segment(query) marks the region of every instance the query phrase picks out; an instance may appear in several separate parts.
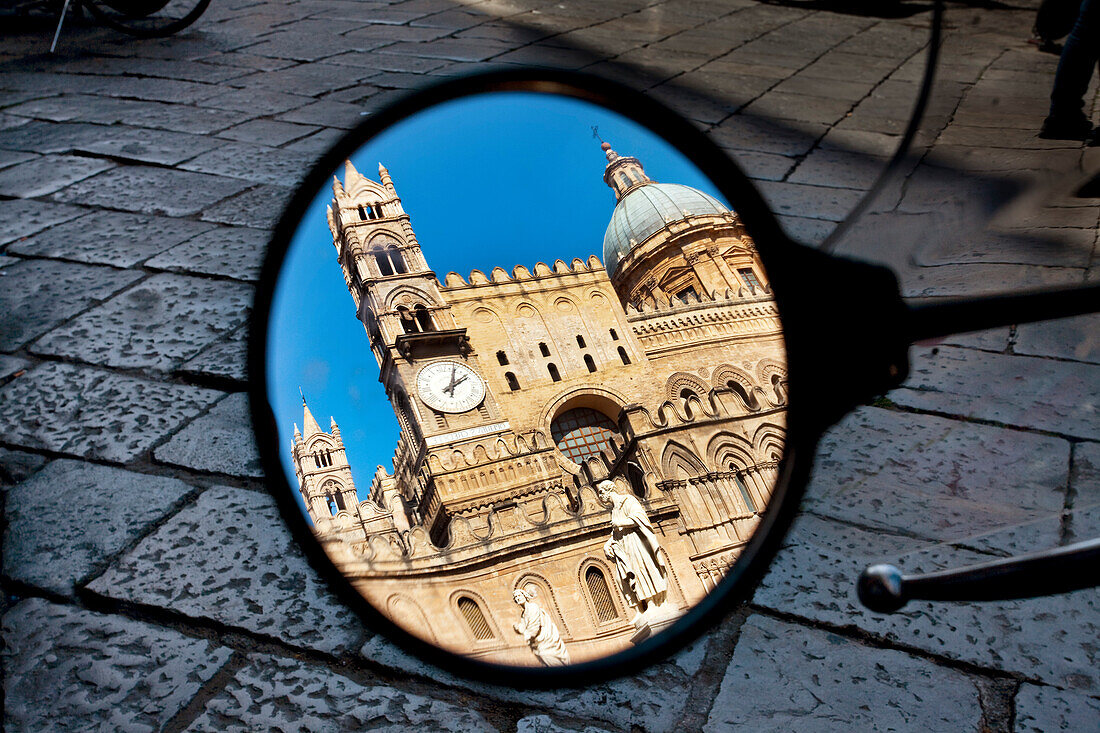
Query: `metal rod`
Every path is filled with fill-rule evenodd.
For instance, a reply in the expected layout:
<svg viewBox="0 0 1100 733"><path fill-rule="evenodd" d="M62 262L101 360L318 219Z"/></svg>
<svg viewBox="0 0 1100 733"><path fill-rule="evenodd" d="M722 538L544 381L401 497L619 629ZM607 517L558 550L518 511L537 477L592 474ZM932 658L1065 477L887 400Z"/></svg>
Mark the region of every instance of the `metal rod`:
<svg viewBox="0 0 1100 733"><path fill-rule="evenodd" d="M66 17L68 8L71 0L65 0L59 19L59 20L50 49L50 53L54 53L65 17Z"/></svg>
<svg viewBox="0 0 1100 733"><path fill-rule="evenodd" d="M898 610L911 600L982 601L1030 598L1057 594L1096 586L1100 573L1100 537L1068 546L961 568L914 575L903 575L898 568L886 564L870 566L863 571L857 584L858 596L863 605L875 612L888 613Z"/></svg>
<svg viewBox="0 0 1100 733"><path fill-rule="evenodd" d="M937 302L914 303L907 300L909 310L909 338L911 342L997 327L1100 312L1100 285L1016 294L1006 294Z"/></svg>

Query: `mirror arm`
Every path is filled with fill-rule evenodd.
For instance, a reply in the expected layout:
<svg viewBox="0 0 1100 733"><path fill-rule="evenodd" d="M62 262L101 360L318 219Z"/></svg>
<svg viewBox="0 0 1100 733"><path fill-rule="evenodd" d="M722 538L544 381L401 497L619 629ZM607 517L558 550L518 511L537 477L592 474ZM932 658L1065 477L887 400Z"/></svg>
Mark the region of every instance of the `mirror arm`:
<svg viewBox="0 0 1100 733"><path fill-rule="evenodd" d="M908 309L900 297L897 278L886 268L800 248L767 265L775 283L783 282L783 288L776 287L776 295L790 318L786 321L788 358L792 371L791 403L804 405L822 430L836 422L853 409L894 388L907 377L909 366L907 329ZM795 368L806 370L794 375Z"/></svg>
<svg viewBox="0 0 1100 733"><path fill-rule="evenodd" d="M1100 538L1017 557L1003 559L961 568L914 575L903 575L898 568L887 564L869 566L862 573L857 584L858 597L863 605L874 612L887 613L897 611L910 600L966 601L985 601L1033 598L1100 586Z"/></svg>
<svg viewBox="0 0 1100 733"><path fill-rule="evenodd" d="M941 302L920 302L908 301L910 338L913 342L991 328L1067 317L1100 311L1100 285L1091 286L960 299Z"/></svg>

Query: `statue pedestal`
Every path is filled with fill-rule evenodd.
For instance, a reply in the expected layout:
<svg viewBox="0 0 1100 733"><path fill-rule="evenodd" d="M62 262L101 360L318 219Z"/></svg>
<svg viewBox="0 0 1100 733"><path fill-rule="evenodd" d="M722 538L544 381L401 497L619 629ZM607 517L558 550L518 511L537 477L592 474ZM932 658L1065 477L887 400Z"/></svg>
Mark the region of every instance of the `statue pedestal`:
<svg viewBox="0 0 1100 733"><path fill-rule="evenodd" d="M670 605L666 604L659 607L648 609L634 621L636 631L630 638L630 643L636 645L662 631L679 619L682 613Z"/></svg>

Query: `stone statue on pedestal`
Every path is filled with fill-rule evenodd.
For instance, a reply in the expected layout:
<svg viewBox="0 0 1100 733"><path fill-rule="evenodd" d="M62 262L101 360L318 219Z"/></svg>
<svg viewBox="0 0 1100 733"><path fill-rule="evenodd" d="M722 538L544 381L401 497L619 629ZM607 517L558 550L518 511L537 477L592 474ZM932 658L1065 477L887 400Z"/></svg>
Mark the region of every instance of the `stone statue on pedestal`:
<svg viewBox="0 0 1100 733"><path fill-rule="evenodd" d="M604 480L597 485L597 495L602 502L611 504L612 535L604 545L605 555L615 563L619 583L627 603L638 611L633 622L637 625L642 614L660 607L664 602L668 588L667 575L668 571L653 527L641 503L631 494L619 493L611 480Z"/></svg>
<svg viewBox="0 0 1100 733"><path fill-rule="evenodd" d="M534 654L544 666L563 666L570 663L569 656L556 625L548 612L535 602L536 590L532 587L527 589L517 588L513 594L513 601L523 608L520 620L512 626L516 632L522 635Z"/></svg>

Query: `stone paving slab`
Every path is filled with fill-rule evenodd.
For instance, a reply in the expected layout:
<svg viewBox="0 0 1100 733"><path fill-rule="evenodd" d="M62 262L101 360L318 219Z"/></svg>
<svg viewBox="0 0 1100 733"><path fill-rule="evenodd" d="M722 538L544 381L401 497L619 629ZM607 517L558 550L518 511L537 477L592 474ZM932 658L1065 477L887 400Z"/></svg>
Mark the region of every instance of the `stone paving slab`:
<svg viewBox="0 0 1100 733"><path fill-rule="evenodd" d="M195 355L222 335L232 331L247 320L253 295L252 288L246 284L194 278L171 274L158 274L147 279L35 342L31 348L37 353L72 357L84 362L120 367L146 367L163 370L170 370Z"/></svg>
<svg viewBox="0 0 1100 733"><path fill-rule="evenodd" d="M213 227L205 226L201 234L163 252L146 263L147 267L191 274L207 274L257 282L270 236L267 232L241 227Z"/></svg>
<svg viewBox="0 0 1100 733"><path fill-rule="evenodd" d="M203 211L201 217L205 221L216 222L236 226L246 226L270 232L274 227L294 193L294 189L288 187L268 185L260 185L208 208ZM325 144L326 151L331 144Z"/></svg>
<svg viewBox="0 0 1100 733"><path fill-rule="evenodd" d="M1089 315L1043 323L1023 324L1017 327L1014 353L1035 356L1042 356L1093 363L1100 363L1100 315Z"/></svg>
<svg viewBox="0 0 1100 733"><path fill-rule="evenodd" d="M41 153L82 153L128 161L164 165L173 165L216 147L218 142L198 135L117 124L69 123L60 124L49 122L33 121L13 131L6 131L0 135L0 146L13 149L30 150Z"/></svg>
<svg viewBox="0 0 1100 733"><path fill-rule="evenodd" d="M121 124L128 125L139 121L141 126L175 132L203 135L221 130L252 118L247 112L230 111L221 109L165 102L158 103L83 94L75 94L37 100L6 110L11 114L58 122L74 121L107 125ZM210 90L219 89L211 85Z"/></svg>
<svg viewBox="0 0 1100 733"><path fill-rule="evenodd" d="M360 655L374 663L402 674L426 678L444 686L471 690L483 696L514 705L535 705L552 710L564 710L587 719L606 721L613 730L626 730L635 725L650 731L672 730L680 719L692 689L692 679L700 671L710 640L706 635L666 660L636 674L596 686L542 691L530 690L526 691L469 682L409 655L381 636L373 636L360 650Z"/></svg>
<svg viewBox="0 0 1100 733"><path fill-rule="evenodd" d="M1024 683L1017 693L1015 702L1016 708L1015 733L1052 733L1056 731L1095 731L1100 729L1100 699L1089 697L1077 691L1066 691Z"/></svg>
<svg viewBox="0 0 1100 733"><path fill-rule="evenodd" d="M220 693L208 702L200 716L185 729L192 732L206 731L305 730L312 731L344 730L403 731L496 731L471 705L448 703L418 694L398 691L385 684L359 682L322 667L287 658L256 654L249 656L246 664Z"/></svg>
<svg viewBox="0 0 1100 733"><path fill-rule="evenodd" d="M187 373L212 376L244 382L247 377L247 352L248 332L246 326L231 334L226 338L209 346L193 358L183 363L179 369L182 373Z"/></svg>
<svg viewBox="0 0 1100 733"><path fill-rule="evenodd" d="M979 729L982 712L976 684L964 674L897 651L870 647L842 636L754 614L743 624L735 653L726 673L705 729L710 732L736 730L788 732L803 731L956 730Z"/></svg>
<svg viewBox="0 0 1100 733"><path fill-rule="evenodd" d="M6 576L64 595L72 594L74 584L85 578L106 559L123 549L141 534L148 525L162 517L195 488L176 479L140 474L109 467L69 460L53 461L28 480L7 490L6 525L3 538L3 571Z"/></svg>
<svg viewBox="0 0 1100 733"><path fill-rule="evenodd" d="M134 166L129 166L105 172L67 188L54 195L55 200L67 203L77 203L127 211L181 217L193 214L247 188L247 182L212 175L169 169Z"/></svg>
<svg viewBox="0 0 1100 733"><path fill-rule="evenodd" d="M8 730L84 731L88 730L159 731L229 659L232 651L209 640L189 637L172 630L119 616L98 614L37 599L25 599L3 616L5 697L4 722Z"/></svg>
<svg viewBox="0 0 1100 733"><path fill-rule="evenodd" d="M81 208L53 203L28 200L0 200L0 245L28 236L86 212Z"/></svg>
<svg viewBox="0 0 1100 733"><path fill-rule="evenodd" d="M887 561L909 572L924 572L988 561L991 556L923 541L864 530L836 522L807 515L799 519L755 596L755 605L844 629L866 633L891 644L992 669L1001 670L1054 685L1088 689L1100 689L1100 651L1093 642L1100 634L1100 590L1094 589L1040 599L978 603L911 603L898 613L887 615L871 613L860 605L855 594L856 579L866 565Z"/></svg>
<svg viewBox="0 0 1100 733"><path fill-rule="evenodd" d="M27 479L43 467L48 460L42 456L31 453L0 448L0 490L4 490Z"/></svg>
<svg viewBox="0 0 1100 733"><path fill-rule="evenodd" d="M23 162L35 159L37 157L34 153L5 150L0 150L0 169L7 168Z"/></svg>
<svg viewBox="0 0 1100 733"><path fill-rule="evenodd" d="M1020 356L1001 355L947 346L937 347L922 346L911 349L912 368L905 386L890 393L890 399L902 406L1046 431L1093 440L1100 439L1100 366Z"/></svg>
<svg viewBox="0 0 1100 733"><path fill-rule="evenodd" d="M290 534L271 498L264 493L227 487L214 487L203 492L195 503L183 509L88 586L90 590L108 597L169 609L182 614L246 630L319 651L337 653L359 649L365 635L357 618L330 594L324 581L311 569Z"/></svg>
<svg viewBox="0 0 1100 733"><path fill-rule="evenodd" d="M559 725L548 715L532 715L520 719L516 725L516 733L611 733L605 729L589 725L582 727L577 726L563 727Z"/></svg>
<svg viewBox="0 0 1100 733"><path fill-rule="evenodd" d="M206 472L220 473L237 476L263 478L263 473L252 427L247 394L237 393L229 396L217 404L206 414L194 420L165 444L155 449L154 454L158 461Z"/></svg>
<svg viewBox="0 0 1100 733"><path fill-rule="evenodd" d="M0 171L0 195L21 198L34 198L52 193L70 184L87 178L101 172L116 167L111 161L71 156L54 156L48 159L36 159L18 164Z"/></svg>
<svg viewBox="0 0 1100 733"><path fill-rule="evenodd" d="M90 458L121 462L133 460L211 404L222 394L213 390L150 381L121 375L97 369L46 362L0 388L0 431L8 444L33 449L41 449Z"/></svg>
<svg viewBox="0 0 1100 733"><path fill-rule="evenodd" d="M313 156L250 143L237 142L224 144L181 165L183 169L249 181L294 187L308 172L314 161Z"/></svg>
<svg viewBox="0 0 1100 733"><path fill-rule="evenodd" d="M808 511L868 527L875 527L937 540L956 540L1042 517L1059 518L1063 508L1070 464L1070 444L1063 439L931 416L862 407L828 432L820 445L811 486L803 505Z"/></svg>
<svg viewBox="0 0 1100 733"><path fill-rule="evenodd" d="M94 264L107 264L119 267L132 267L154 255L211 229L212 225L191 221L105 211L96 211L76 219L59 224L10 246L7 251L22 255L72 260Z"/></svg>
<svg viewBox="0 0 1100 733"><path fill-rule="evenodd" d="M142 274L108 268L43 260L18 260L3 268L0 292L0 311L7 316L0 321L0 351L12 351L139 279Z"/></svg>
<svg viewBox="0 0 1100 733"><path fill-rule="evenodd" d="M262 119L250 121L223 131L218 136L240 142L260 144L277 147L306 136L321 129L315 126L301 125Z"/></svg>

